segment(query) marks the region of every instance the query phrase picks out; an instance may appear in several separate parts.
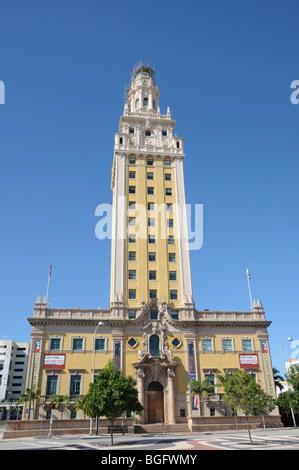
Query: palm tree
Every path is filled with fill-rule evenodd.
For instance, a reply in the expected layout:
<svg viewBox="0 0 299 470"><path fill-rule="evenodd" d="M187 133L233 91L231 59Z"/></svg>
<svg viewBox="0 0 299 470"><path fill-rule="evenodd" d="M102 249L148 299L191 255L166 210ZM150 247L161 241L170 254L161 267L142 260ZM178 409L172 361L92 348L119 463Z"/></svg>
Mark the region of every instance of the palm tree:
<svg viewBox="0 0 299 470"><path fill-rule="evenodd" d="M83 395L76 397L76 401L74 405L74 409L77 413L78 410L83 410L84 414L84 419L86 416L84 410L84 406L86 399L85 401L85 396L81 396Z"/></svg>
<svg viewBox="0 0 299 470"><path fill-rule="evenodd" d="M284 379L283 377L278 374L281 372L274 367L273 370L273 374L275 386L275 388L278 387L280 391L281 390L283 389L283 385L280 383L285 380Z"/></svg>
<svg viewBox="0 0 299 470"><path fill-rule="evenodd" d="M214 385L210 383L209 378L205 377L202 382L196 381L197 380L192 380L189 382L191 387L192 397L193 398L195 394L202 395L204 398L208 398L209 393L214 393Z"/></svg>
<svg viewBox="0 0 299 470"><path fill-rule="evenodd" d="M33 389L27 388L26 387L23 394L18 395L19 398L15 406L16 409L20 404L25 404L29 403L29 408L32 406L31 405L31 401L33 401L33 409L35 409L35 403L39 403L41 402L41 398L40 396L41 390L38 384L36 384L31 388ZM30 408L28 414L28 421L30 418Z"/></svg>
<svg viewBox="0 0 299 470"><path fill-rule="evenodd" d="M64 405L65 403L68 407L70 404L70 396L67 394L63 395L54 395L52 399L51 404L55 404L59 410L59 406L61 409L61 420L63 416L64 407Z"/></svg>

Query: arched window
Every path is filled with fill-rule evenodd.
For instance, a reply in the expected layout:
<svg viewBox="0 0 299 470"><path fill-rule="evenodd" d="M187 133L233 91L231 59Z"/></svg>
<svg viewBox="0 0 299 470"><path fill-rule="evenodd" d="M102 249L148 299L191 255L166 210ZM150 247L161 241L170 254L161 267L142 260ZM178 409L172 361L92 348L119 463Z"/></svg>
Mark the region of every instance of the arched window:
<svg viewBox="0 0 299 470"><path fill-rule="evenodd" d="M135 109L138 109L139 107L139 99L136 99L135 104Z"/></svg>
<svg viewBox="0 0 299 470"><path fill-rule="evenodd" d="M151 356L158 356L160 355L159 344L159 338L157 335L153 335L150 337L149 344L150 348L150 352Z"/></svg>
<svg viewBox="0 0 299 470"><path fill-rule="evenodd" d="M146 136L151 136L151 131L150 130L146 130L145 133Z"/></svg>
<svg viewBox="0 0 299 470"><path fill-rule="evenodd" d="M148 98L146 97L144 97L143 102L143 106L147 107L148 105Z"/></svg>

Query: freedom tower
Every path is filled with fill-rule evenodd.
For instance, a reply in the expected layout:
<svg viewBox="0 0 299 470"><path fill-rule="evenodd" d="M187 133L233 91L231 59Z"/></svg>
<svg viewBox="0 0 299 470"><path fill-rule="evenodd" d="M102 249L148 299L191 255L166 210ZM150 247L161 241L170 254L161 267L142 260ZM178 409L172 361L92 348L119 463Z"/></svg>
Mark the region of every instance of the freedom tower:
<svg viewBox="0 0 299 470"><path fill-rule="evenodd" d="M73 411L77 398L85 395L94 376L113 358L116 369L135 378L139 399L144 409L134 422L142 429L158 432L167 424L167 431L235 428L235 418L224 405L221 387L217 385L217 375L229 370L244 369L257 380L268 395L276 396L269 345L268 327L272 323L266 319L261 300L253 301L252 309L241 311L224 311L198 310L194 304L190 262L191 243L188 239L187 211L183 163L185 158L183 138L174 134L175 122L168 107L165 114L161 113L159 102L160 94L155 79L155 71L151 66L141 64L134 68L129 86L125 94L125 105L114 140L112 172L112 189L113 193L110 296L105 301L109 308L49 308L46 296L38 295L32 317L27 319L31 326L31 350L27 382L27 387L40 386L44 406L35 403L34 419L47 418L50 412L51 395L70 395L70 404L62 416L58 410L52 411L57 419L72 420L72 426L75 430L74 419L78 419L78 428L89 425L82 410ZM205 378L212 387L208 397L193 395L189 382L193 379L202 382ZM280 425L279 410L275 409L265 419L268 426ZM132 431L133 415L120 418ZM100 429L107 430L108 424L104 416L100 418ZM262 426L262 416L251 417L256 426ZM108 274L110 266L101 266L103 270ZM24 406L24 420L29 413Z"/></svg>

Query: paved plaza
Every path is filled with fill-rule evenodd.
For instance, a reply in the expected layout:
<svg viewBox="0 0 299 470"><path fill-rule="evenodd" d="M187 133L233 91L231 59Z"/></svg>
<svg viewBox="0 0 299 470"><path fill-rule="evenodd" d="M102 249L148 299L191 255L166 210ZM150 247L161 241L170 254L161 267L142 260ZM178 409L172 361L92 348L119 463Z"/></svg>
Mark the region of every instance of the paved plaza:
<svg viewBox="0 0 299 470"><path fill-rule="evenodd" d="M227 431L217 432L195 433L153 434L123 435L115 434L113 447L110 446L110 435L91 436L87 435L79 436L58 436L35 438L2 439L4 428L0 428L0 450L82 450L113 451L113 453L121 451L140 451L149 452L164 451L173 452L182 451L182 454L204 450L299 450L299 430L292 428L257 430L251 430L253 445L249 445L249 437L247 431Z"/></svg>

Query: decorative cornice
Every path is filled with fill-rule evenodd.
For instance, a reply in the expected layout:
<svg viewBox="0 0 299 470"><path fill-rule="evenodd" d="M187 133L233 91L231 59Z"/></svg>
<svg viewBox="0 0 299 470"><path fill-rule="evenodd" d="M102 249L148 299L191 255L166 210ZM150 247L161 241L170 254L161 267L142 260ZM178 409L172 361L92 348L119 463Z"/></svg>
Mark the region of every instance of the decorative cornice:
<svg viewBox="0 0 299 470"><path fill-rule="evenodd" d="M151 304L139 306L140 314L134 319L112 316L112 310L115 314L115 308L111 310L87 309L50 309L43 306L36 305L34 312L34 316L27 319L31 326L46 325L59 325L96 326L99 321L103 321L105 325L110 327L121 326L120 327L141 325L143 328L146 315L149 315L151 305ZM273 322L265 320L264 310L256 311L194 311L196 318L183 318L176 320L171 317L168 311L167 306L158 302L157 306L160 316L161 314L167 323L177 327L232 327L241 328L245 327L266 328ZM183 316L188 314L188 310L182 307L180 312Z"/></svg>

